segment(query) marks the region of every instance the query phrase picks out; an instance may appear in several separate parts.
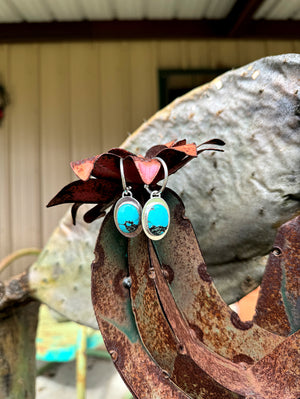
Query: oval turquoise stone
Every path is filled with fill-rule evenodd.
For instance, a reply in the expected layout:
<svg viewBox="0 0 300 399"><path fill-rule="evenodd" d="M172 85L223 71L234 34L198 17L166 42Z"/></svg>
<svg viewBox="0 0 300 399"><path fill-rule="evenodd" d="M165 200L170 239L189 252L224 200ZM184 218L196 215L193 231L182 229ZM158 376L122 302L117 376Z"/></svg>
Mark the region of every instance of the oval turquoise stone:
<svg viewBox="0 0 300 399"><path fill-rule="evenodd" d="M138 227L140 222L140 218L139 213L137 209L134 205L130 204L124 204L119 207L119 208L117 212L117 222L119 227L122 232L127 233L131 233L135 231Z"/></svg>
<svg viewBox="0 0 300 399"><path fill-rule="evenodd" d="M158 236L162 234L167 230L169 223L169 215L167 209L161 204L154 204L151 208L148 214L148 226L149 230L153 235Z"/></svg>

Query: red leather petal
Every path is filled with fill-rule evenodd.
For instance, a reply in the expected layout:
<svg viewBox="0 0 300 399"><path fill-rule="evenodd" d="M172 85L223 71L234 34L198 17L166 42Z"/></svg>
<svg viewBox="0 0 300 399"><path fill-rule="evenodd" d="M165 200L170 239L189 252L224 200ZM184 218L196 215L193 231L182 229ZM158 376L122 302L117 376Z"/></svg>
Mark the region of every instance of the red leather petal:
<svg viewBox="0 0 300 399"><path fill-rule="evenodd" d="M175 150L183 152L187 155L195 157L197 156L197 148L194 142L190 144L186 144L174 147L171 147Z"/></svg>
<svg viewBox="0 0 300 399"><path fill-rule="evenodd" d="M161 167L161 163L158 160L154 159L148 159L136 157L132 157L132 158L142 180L145 184L151 184L157 175Z"/></svg>
<svg viewBox="0 0 300 399"><path fill-rule="evenodd" d="M176 138L175 140L173 140L165 144L165 146L169 148L174 146L176 142Z"/></svg>
<svg viewBox="0 0 300 399"><path fill-rule="evenodd" d="M109 150L108 153L114 154L119 156L120 157L124 158L129 155L136 155L134 154L133 153L126 150L122 148L113 148Z"/></svg>
<svg viewBox="0 0 300 399"><path fill-rule="evenodd" d="M186 145L186 139L181 139L183 140L180 140L175 143L173 143L175 144L171 146L174 147Z"/></svg>
<svg viewBox="0 0 300 399"><path fill-rule="evenodd" d="M82 207L83 203L74 203L71 209L71 214L73 222L73 225L76 225L76 220L77 212L81 205Z"/></svg>
<svg viewBox="0 0 300 399"><path fill-rule="evenodd" d="M94 166L91 175L97 178L102 179L100 178L109 179L116 179L120 181L120 156L113 153L104 153L95 161Z"/></svg>
<svg viewBox="0 0 300 399"><path fill-rule="evenodd" d="M106 209L107 207L108 206L103 206L103 204L101 205L97 205L92 208L84 214L84 221L87 223L91 223L95 220L106 215L106 212L102 209Z"/></svg>
<svg viewBox="0 0 300 399"><path fill-rule="evenodd" d="M224 146L226 144L223 140L215 138L216 139L212 139L202 143L196 147L198 148L203 145L210 144L218 145L220 146Z"/></svg>
<svg viewBox="0 0 300 399"><path fill-rule="evenodd" d="M82 180L84 181L88 180L94 167L94 162L95 164L96 160L101 156L99 155L92 157L78 161L72 162L70 163L71 167L76 175Z"/></svg>
<svg viewBox="0 0 300 399"><path fill-rule="evenodd" d="M156 145L152 147L146 152L145 158L152 158L158 156L159 153L163 150L167 148L169 148L165 145Z"/></svg>

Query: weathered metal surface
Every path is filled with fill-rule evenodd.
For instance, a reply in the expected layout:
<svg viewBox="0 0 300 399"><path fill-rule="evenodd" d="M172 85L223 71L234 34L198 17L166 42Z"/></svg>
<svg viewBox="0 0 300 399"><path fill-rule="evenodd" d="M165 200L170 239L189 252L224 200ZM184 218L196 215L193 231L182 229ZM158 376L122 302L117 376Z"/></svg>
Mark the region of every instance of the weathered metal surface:
<svg viewBox="0 0 300 399"><path fill-rule="evenodd" d="M114 224L111 212L104 222L97 242L95 252L96 258L92 265L92 298L98 323L108 350L116 367L133 394L136 398L160 398L183 399L189 397L171 382L168 375L152 360L139 338L131 308L128 288L124 286L123 281L128 273L126 261L127 247L127 239L120 235Z"/></svg>
<svg viewBox="0 0 300 399"><path fill-rule="evenodd" d="M149 249L151 265L154 269L155 275L155 282L160 300L167 318L175 334L188 355L206 372L225 387L233 391L249 397L260 399L273 399L278 396L283 399L297 399L300 391L300 383L299 379L300 371L300 348L299 331L286 339L262 359L252 365L247 364L241 360L238 364L231 362L224 358L210 351L192 332L187 322L177 306L170 290L168 289L166 280L161 268L152 243L149 240Z"/></svg>
<svg viewBox="0 0 300 399"><path fill-rule="evenodd" d="M155 275L154 269L151 268L147 243L147 238L143 233L128 242L128 259L129 273L131 280L130 294L131 296L131 304L135 317L139 334L143 343L157 364L169 374L171 380L173 381L192 398L211 398L212 394L217 395L218 399L228 399L239 398L240 396L229 391L216 382L206 373L187 355L184 347L177 338L165 317L154 283ZM164 276L168 278L167 273L167 269L163 269Z"/></svg>
<svg viewBox="0 0 300 399"><path fill-rule="evenodd" d="M276 392L282 392L282 397L288 398L299 389L295 377L285 376L273 383L268 379L272 373L267 368L276 361L278 365L278 375L283 372L287 362L282 351L282 359L275 355L280 349L279 345L285 338L272 334L252 323L242 323L236 314L229 309L216 292L203 260L189 220L183 217L184 209L181 201L168 190L165 197L170 207L172 228L163 241L155 243L161 259L169 263L162 263L162 269L153 258L153 250L150 265L147 252L144 247L146 238L140 235L129 243L129 271L132 279L131 294L133 308L140 334L145 345L155 360L169 372L171 378L192 397L205 397L205 388L199 391L190 389L190 385L197 383L205 387L205 383L209 378L206 373L208 373L225 386L243 395L255 394L257 398L272 398L276 387ZM194 378L189 382L180 376L187 365L183 362L184 357L190 361L189 371ZM194 324L188 323L187 316L188 312L196 309L198 313L194 320ZM290 363L297 362L297 353L294 346L289 353ZM205 370L201 376L197 375L196 361ZM220 387L216 382L208 387L211 394ZM230 364L217 356L217 353L234 361ZM205 335L201 329L201 322L206 326ZM297 265L297 257L293 256L292 262ZM165 316L171 325L171 330L166 322ZM233 373L233 363L238 367ZM155 280L157 291L152 287ZM296 370L297 365L287 368ZM217 398L223 397L220 391ZM182 356L177 357L180 349ZM168 284L172 291L168 293ZM272 387L266 390L266 384ZM178 299L178 307L174 300ZM254 363L256 368L250 368ZM210 353L207 348L215 352ZM202 348L200 341L204 344Z"/></svg>
<svg viewBox="0 0 300 399"><path fill-rule="evenodd" d="M257 327L242 323L226 306L214 291L210 276L207 272L189 221L183 217L183 206L177 196L166 190L165 195L170 207L172 218L172 229L160 244L156 243L161 265L154 250L150 259L143 234L129 243L129 269L132 280L131 302L128 289L128 280L123 279L128 276L127 261L127 240L118 233L110 215L105 219L96 249L96 258L93 265L92 282L94 306L101 331L106 338L106 344L119 371L137 398L157 398L174 397L211 398L212 393L219 399L251 397L258 399L299 399L299 332L287 338L276 336L277 347L273 342L274 335L259 327L256 334L248 334ZM295 282L299 281L299 268L297 247L299 219L283 228L285 246L280 241L283 257L287 277L285 286L296 299ZM192 324L188 318L194 315L193 308L197 308L196 297L201 305L196 315L206 327L205 335L196 326L198 319ZM218 328L234 332L232 339L237 344L224 351L219 348L217 340L222 341L225 346L229 344L228 332L217 332ZM252 344L261 355L252 358L247 352ZM77 242L69 243L76 254L76 246L84 236L79 229ZM168 338L173 337L168 350L162 351L158 344L169 343ZM265 347L262 339L262 349L258 344L261 336L265 339L272 337ZM69 234L68 228L61 226L62 232ZM245 337L246 344L234 336ZM210 303L210 296L215 298L216 304ZM134 310L138 328L135 323L132 310ZM154 332L150 329L152 316ZM173 249L164 248L164 243ZM152 338L156 344L151 344Z"/></svg>
<svg viewBox="0 0 300 399"><path fill-rule="evenodd" d="M177 237L177 241L173 246L174 259L168 255L172 262L178 260L184 275L180 277L186 286L185 289L176 278L179 269L172 264L161 264L151 241L142 234L129 242L127 259L127 239L120 235L116 230L111 213L105 218L95 250L96 257L92 269L92 297L97 319L108 349L117 368L133 393L138 398L190 397L207 399L214 396L223 399L250 397L258 399L274 399L274 391L281 399L298 399L299 389L299 332L285 339L252 324L243 324L230 310L224 321L223 309L228 309L215 290L200 253L195 253L195 247L199 245L194 240L189 220L183 218L183 207L179 198L167 190L166 197L173 216L173 228L170 232L172 237ZM209 312L200 318L211 317L220 329L229 331L234 344L227 357L218 353L219 345L209 345L209 340L221 342L226 346L229 341L222 335L208 334L205 341L199 327L192 326L187 317L190 304L183 311L181 305L190 301L185 298L189 292L199 293L197 286L203 287L202 297L196 296L203 308L212 299ZM258 355L251 358L247 351L251 344L255 346ZM193 258L198 261L196 271L202 282L193 274ZM176 299L176 283L178 290L185 290L182 297ZM163 246L155 245L161 253L167 252ZM183 251L183 244L185 248L185 258L178 253ZM245 347L242 338L249 343ZM256 328L254 335L248 333ZM195 279L195 284L191 285L191 279ZM183 390L189 396L176 396L184 395ZM196 300L191 304L196 307ZM235 334L240 338L235 340ZM207 291L209 295L203 295Z"/></svg>
<svg viewBox="0 0 300 399"><path fill-rule="evenodd" d="M151 241L148 241L151 266L154 270L155 275L154 279L161 303L167 318L181 346L194 361L200 367L216 381L225 387L240 394L245 394L249 385L248 377L245 371L245 367L235 364L224 358L212 352L202 343L189 327L187 322L177 306L169 288L166 280L162 272L158 259Z"/></svg>
<svg viewBox="0 0 300 399"><path fill-rule="evenodd" d="M178 196L167 188L163 194L170 208L171 226L165 238L155 245L142 234L129 242L116 230L111 211L105 218L101 228L95 251L95 259L92 265L92 296L96 317L108 350L118 370L136 398L197 398L208 399L214 396L220 399L241 398L274 399L274 389L281 399L298 399L300 367L298 360L300 354L299 331L286 338L271 332L251 322L243 323L236 314L230 310L220 297L208 273L190 222L184 215L184 207ZM297 250L285 257L285 272L284 289L280 286L285 298L292 292L292 303L296 306L298 293L291 278L291 269L294 277L299 276L298 264L299 254ZM298 235L286 228L283 233L289 235L285 242L290 242ZM280 254L279 248L272 253Z"/></svg>
<svg viewBox="0 0 300 399"><path fill-rule="evenodd" d="M131 299L131 304L136 321L140 337L154 359L160 366L170 374L172 374L174 366L174 362L177 355L177 351L178 343L162 311L156 291L151 269L146 235L141 234L128 242L128 268L131 281L130 293Z"/></svg>
<svg viewBox="0 0 300 399"><path fill-rule="evenodd" d="M300 326L300 216L286 223L279 230L276 239L274 243L274 247L270 255L262 283L254 319L256 323L267 330L283 336L287 336L299 330Z"/></svg>
<svg viewBox="0 0 300 399"><path fill-rule="evenodd" d="M267 398L274 399L278 398L283 399L299 399L300 395L300 330L287 338L274 350L268 355L252 366L249 372L251 372L255 380L255 386L259 387L261 394L256 398Z"/></svg>
<svg viewBox="0 0 300 399"><path fill-rule="evenodd" d="M300 179L300 138L299 109L300 93L299 88L300 54L285 54L273 57L267 57L223 74L215 80L184 95L157 113L124 142L123 147L131 151L142 153L154 143L161 143L180 137L185 137L188 141L202 142L212 136L217 136L226 142L226 155L209 153L191 163L170 178L168 186L180 195L187 209L187 215L192 222L206 262L219 290L228 304L245 295L242 282L249 276L255 286L259 285L264 269L265 261L255 266L252 259L265 255L271 250L277 229L281 224L297 215L300 209L299 195ZM228 278L231 270L237 270ZM231 289L223 290L228 285Z"/></svg>
<svg viewBox="0 0 300 399"><path fill-rule="evenodd" d="M184 206L180 198L170 190L165 190L164 197L169 206L172 221L168 233L164 239L155 243L160 263L170 276L166 279L175 301L180 311L184 316L190 327L199 340L216 353L237 363L241 361L250 364L262 358L282 342L283 338L267 331L250 322L245 323L241 321L236 313L229 308L219 295L208 272L200 250L198 242L189 219L184 216L185 212Z"/></svg>

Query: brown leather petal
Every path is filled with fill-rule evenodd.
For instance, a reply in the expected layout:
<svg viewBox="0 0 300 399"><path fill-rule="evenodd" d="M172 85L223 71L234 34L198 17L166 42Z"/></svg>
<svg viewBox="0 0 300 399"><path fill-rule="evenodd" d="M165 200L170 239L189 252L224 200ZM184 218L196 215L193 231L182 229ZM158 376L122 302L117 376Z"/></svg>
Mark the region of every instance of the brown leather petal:
<svg viewBox="0 0 300 399"><path fill-rule="evenodd" d="M107 203L113 200L117 196L121 194L122 190L121 183L115 180L97 179L92 179L85 181L78 180L67 185L48 203L47 207L58 205L64 203Z"/></svg>

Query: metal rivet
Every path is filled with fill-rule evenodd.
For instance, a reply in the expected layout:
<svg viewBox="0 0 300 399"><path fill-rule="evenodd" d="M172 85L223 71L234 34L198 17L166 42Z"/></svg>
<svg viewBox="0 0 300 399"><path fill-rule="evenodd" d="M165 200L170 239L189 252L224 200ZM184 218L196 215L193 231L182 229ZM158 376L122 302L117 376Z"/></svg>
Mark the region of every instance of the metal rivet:
<svg viewBox="0 0 300 399"><path fill-rule="evenodd" d="M155 279L155 272L154 268L150 268L148 272L148 274L149 278L154 279Z"/></svg>
<svg viewBox="0 0 300 399"><path fill-rule="evenodd" d="M169 273L166 269L162 269L163 276L167 279L169 278Z"/></svg>
<svg viewBox="0 0 300 399"><path fill-rule="evenodd" d="M111 350L110 352L109 350L109 354L110 354L113 361L114 362L116 362L118 359L118 354L115 350Z"/></svg>
<svg viewBox="0 0 300 399"><path fill-rule="evenodd" d="M248 367L248 364L244 362L239 362L239 364L245 371Z"/></svg>
<svg viewBox="0 0 300 399"><path fill-rule="evenodd" d="M273 255L278 257L282 255L282 251L279 247L275 247L272 249L272 253Z"/></svg>
<svg viewBox="0 0 300 399"><path fill-rule="evenodd" d="M197 339L197 335L195 331L196 330L190 329L190 333L192 338L195 339Z"/></svg>
<svg viewBox="0 0 300 399"><path fill-rule="evenodd" d="M123 282L123 286L128 289L131 288L132 282L132 280L130 276L124 278L122 284Z"/></svg>
<svg viewBox="0 0 300 399"><path fill-rule="evenodd" d="M177 349L178 353L183 355L186 354L186 350L184 346L185 345L179 344L178 343Z"/></svg>
<svg viewBox="0 0 300 399"><path fill-rule="evenodd" d="M169 379L170 377L169 373L165 370L162 370L163 377L166 379Z"/></svg>

